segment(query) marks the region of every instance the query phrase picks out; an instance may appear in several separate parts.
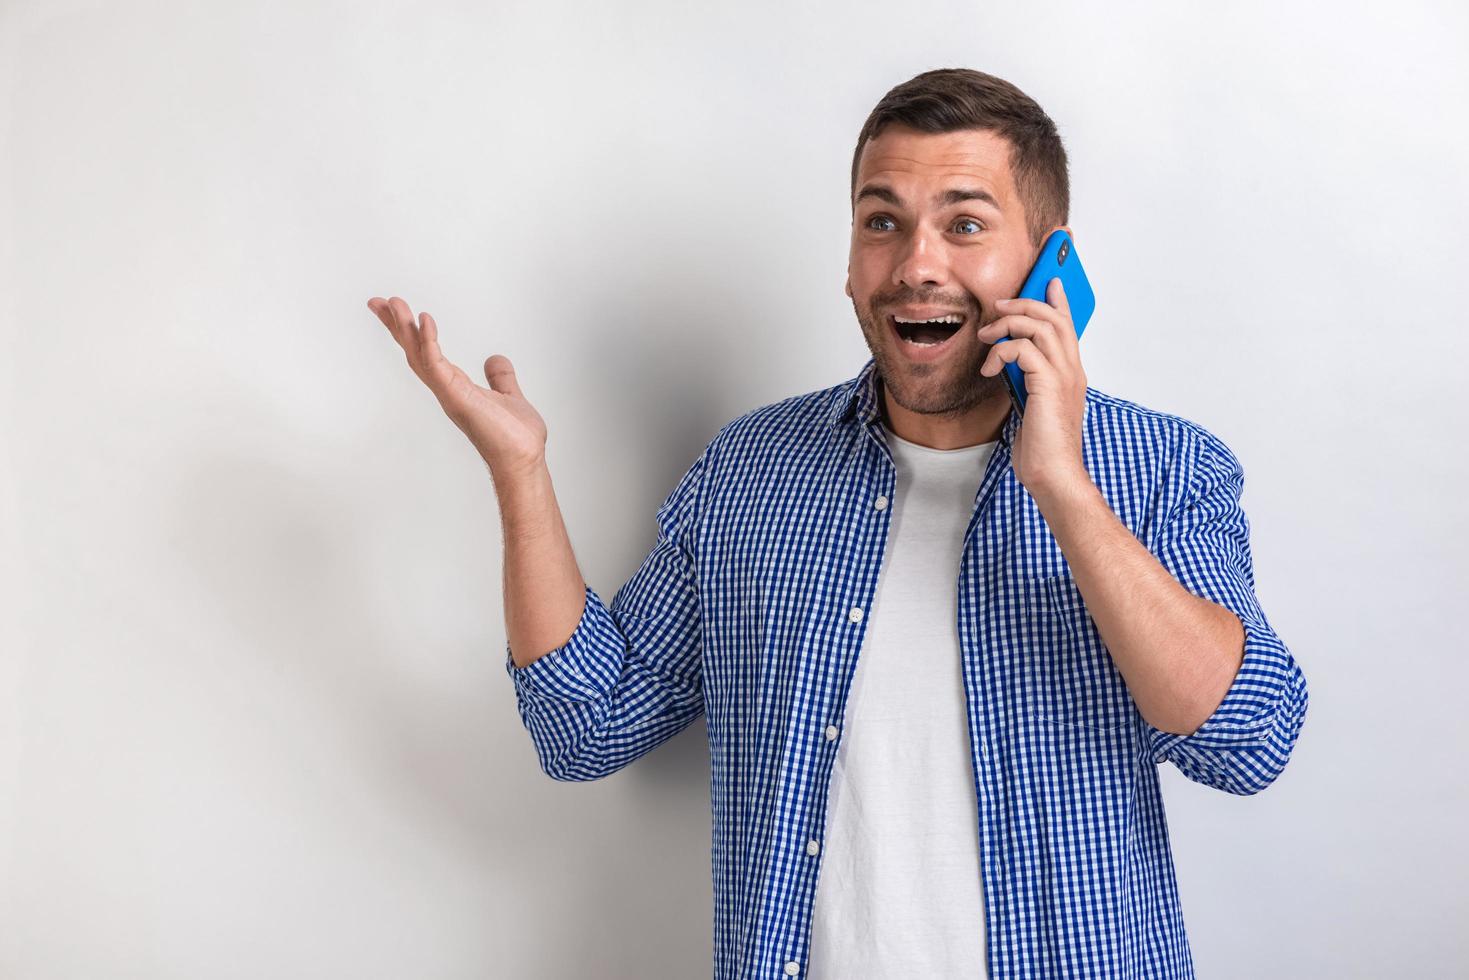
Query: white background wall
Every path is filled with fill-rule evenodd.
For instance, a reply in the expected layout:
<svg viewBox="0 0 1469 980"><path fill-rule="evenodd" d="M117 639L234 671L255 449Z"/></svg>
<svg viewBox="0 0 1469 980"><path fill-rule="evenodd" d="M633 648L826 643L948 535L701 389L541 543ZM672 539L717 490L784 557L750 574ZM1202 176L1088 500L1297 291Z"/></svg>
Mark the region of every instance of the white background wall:
<svg viewBox="0 0 1469 980"><path fill-rule="evenodd" d="M1207 5L515 3L101 4L48 0L0 8L0 325L0 976L22 978L707 977L711 934L708 757L702 720L635 765L597 784L557 784L540 773L505 674L498 512L484 465L413 375L365 299L396 294L437 317L446 353L474 374L489 353L507 353L551 430L548 457L583 572L608 601L654 542L653 511L720 424L754 407L851 378L868 356L843 286L850 223L847 167L860 123L886 89L929 67L973 66L1014 80L1054 116L1072 158L1074 228L1100 301L1082 348L1093 387L1202 422L1245 462L1259 598L1307 674L1313 705L1289 769L1265 794L1239 799L1163 772L1186 920L1201 977L1450 977L1469 971L1465 640L1465 259L1469 18L1457 3Z"/></svg>

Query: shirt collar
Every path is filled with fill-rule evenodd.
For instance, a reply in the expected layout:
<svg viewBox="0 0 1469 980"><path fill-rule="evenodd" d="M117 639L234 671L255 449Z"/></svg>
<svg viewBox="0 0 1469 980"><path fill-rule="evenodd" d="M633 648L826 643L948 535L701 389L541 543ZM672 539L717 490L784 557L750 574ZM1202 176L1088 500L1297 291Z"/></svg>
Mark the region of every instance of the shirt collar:
<svg viewBox="0 0 1469 980"><path fill-rule="evenodd" d="M880 422L881 377L874 358L870 358L854 379L838 386L836 396L828 412L828 419L831 425L835 426L853 417L864 427ZM999 439L1007 447L1011 445L1013 436L1022 419L1011 406Z"/></svg>

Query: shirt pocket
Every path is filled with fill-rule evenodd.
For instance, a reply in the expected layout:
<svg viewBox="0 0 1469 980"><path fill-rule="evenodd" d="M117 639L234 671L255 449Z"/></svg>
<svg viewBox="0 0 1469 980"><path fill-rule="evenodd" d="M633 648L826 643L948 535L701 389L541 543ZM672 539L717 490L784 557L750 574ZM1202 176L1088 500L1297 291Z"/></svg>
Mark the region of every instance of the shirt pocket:
<svg viewBox="0 0 1469 980"><path fill-rule="evenodd" d="M1033 664L1033 718L1048 725L1115 733L1136 723L1136 706L1092 619L1074 579L1064 573L1032 583L1035 593L1031 608L1045 620L1041 631L1046 640Z"/></svg>

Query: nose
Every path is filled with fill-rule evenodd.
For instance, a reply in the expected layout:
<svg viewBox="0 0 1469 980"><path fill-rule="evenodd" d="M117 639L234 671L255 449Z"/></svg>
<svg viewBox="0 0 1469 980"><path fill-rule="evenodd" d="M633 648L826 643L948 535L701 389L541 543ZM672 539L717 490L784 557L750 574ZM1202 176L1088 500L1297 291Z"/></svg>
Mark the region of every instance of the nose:
<svg viewBox="0 0 1469 980"><path fill-rule="evenodd" d="M905 285L912 289L919 289L926 285L943 286L947 281L947 262L946 253L941 240L936 240L928 229L914 230L907 240L906 245L893 272L893 286Z"/></svg>

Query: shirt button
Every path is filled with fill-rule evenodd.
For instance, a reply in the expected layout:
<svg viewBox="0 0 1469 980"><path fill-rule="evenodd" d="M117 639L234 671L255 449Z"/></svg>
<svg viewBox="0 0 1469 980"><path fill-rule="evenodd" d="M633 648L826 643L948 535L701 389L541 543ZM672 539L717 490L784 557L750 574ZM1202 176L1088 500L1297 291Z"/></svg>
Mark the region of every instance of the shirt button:
<svg viewBox="0 0 1469 980"><path fill-rule="evenodd" d="M880 511L885 509L889 503L888 498L884 495L879 495L874 502L874 508Z"/></svg>
<svg viewBox="0 0 1469 980"><path fill-rule="evenodd" d="M828 741L834 741L838 737L839 731L836 725L828 725L825 730L825 736Z"/></svg>
<svg viewBox="0 0 1469 980"><path fill-rule="evenodd" d="M820 849L820 845L818 841L813 839L814 840L809 841L806 847L807 854L813 856L818 854Z"/></svg>
<svg viewBox="0 0 1469 980"><path fill-rule="evenodd" d="M849 612L849 620L853 623L857 623L861 621L863 617L863 610L859 607L853 607Z"/></svg>
<svg viewBox="0 0 1469 980"><path fill-rule="evenodd" d="M797 976L800 972L800 964L796 961L790 961L785 964L784 971L788 976Z"/></svg>

